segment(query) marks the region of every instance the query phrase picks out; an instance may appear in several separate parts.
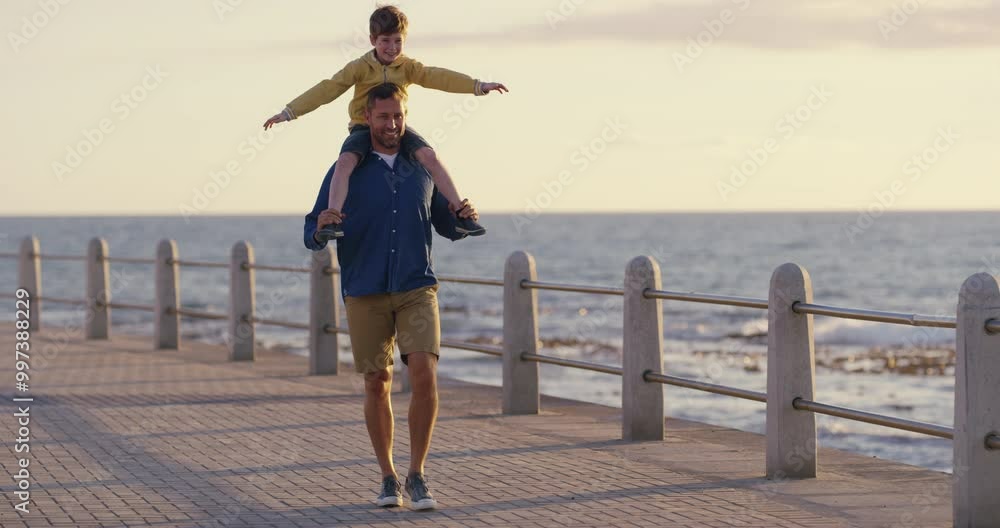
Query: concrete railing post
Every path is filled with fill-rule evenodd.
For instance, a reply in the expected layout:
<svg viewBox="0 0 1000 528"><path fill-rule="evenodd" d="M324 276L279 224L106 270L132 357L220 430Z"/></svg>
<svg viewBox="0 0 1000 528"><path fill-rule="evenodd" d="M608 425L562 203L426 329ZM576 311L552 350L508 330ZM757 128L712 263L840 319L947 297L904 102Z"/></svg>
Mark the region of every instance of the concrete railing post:
<svg viewBox="0 0 1000 528"><path fill-rule="evenodd" d="M642 256L631 259L626 268L624 286L622 403L623 414L622 438L627 441L664 440L664 393L662 384L646 382L643 377L646 372L663 373L663 320L661 299L647 299L643 293L648 289L661 289L661 276L659 266L651 257Z"/></svg>
<svg viewBox="0 0 1000 528"><path fill-rule="evenodd" d="M1000 435L1000 335L986 331L986 322L992 319L1000 319L1000 288L996 277L987 273L979 273L968 278L961 287L957 310L957 329L953 454L953 526L965 528L996 526L1000 519L1000 449L990 449L986 439L991 435Z"/></svg>
<svg viewBox="0 0 1000 528"><path fill-rule="evenodd" d="M29 326L32 331L38 331L40 327L40 321L42 308L41 295L41 272L40 245L37 237L32 236L23 238L20 246L19 255L19 261L18 288L26 290L29 294Z"/></svg>
<svg viewBox="0 0 1000 528"><path fill-rule="evenodd" d="M177 246L175 240L160 240L157 248L155 260L155 297L154 328L154 349L179 349L180 339L180 315L176 312L180 309L179 290L179 270Z"/></svg>
<svg viewBox="0 0 1000 528"><path fill-rule="evenodd" d="M788 263L777 268L771 278L768 305L767 406L766 423L766 472L769 479L812 478L817 475L817 440L816 419L814 413L795 409L792 402L797 398L814 400L815 357L812 315L794 313L793 307L796 302L812 303L812 284L808 272L797 264Z"/></svg>
<svg viewBox="0 0 1000 528"><path fill-rule="evenodd" d="M90 339L108 339L110 335L110 304L111 300L109 271L110 265L107 259L108 255L108 246L106 240L95 238L89 241L86 266L86 283L87 319L85 327L85 338Z"/></svg>
<svg viewBox="0 0 1000 528"><path fill-rule="evenodd" d="M521 353L537 353L538 336L537 319L537 290L520 287L523 280L537 280L534 258L525 251L518 251L511 254L506 261L504 276L503 335L503 386L502 413L507 414L537 414L539 410L539 366L537 362L521 360Z"/></svg>
<svg viewBox="0 0 1000 528"><path fill-rule="evenodd" d="M340 323L340 310L338 302L338 292L340 288L339 275L334 271L336 267L334 250L329 246L321 250L313 252L310 279L310 328L309 351L309 375L335 375L339 373L338 349L338 334L325 332L326 326L338 327Z"/></svg>
<svg viewBox="0 0 1000 528"><path fill-rule="evenodd" d="M229 357L230 361L253 361L255 357L255 286L254 253L252 245L247 240L235 243L231 252L230 275L229 338L228 337Z"/></svg>

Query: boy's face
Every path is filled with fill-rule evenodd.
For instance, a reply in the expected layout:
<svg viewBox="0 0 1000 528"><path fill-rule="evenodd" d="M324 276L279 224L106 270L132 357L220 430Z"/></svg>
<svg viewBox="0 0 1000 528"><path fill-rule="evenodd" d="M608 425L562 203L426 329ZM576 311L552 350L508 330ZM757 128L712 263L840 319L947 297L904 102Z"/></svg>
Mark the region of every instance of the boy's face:
<svg viewBox="0 0 1000 528"><path fill-rule="evenodd" d="M383 64L390 64L402 53L405 37L402 33L396 33L392 34L383 34L375 36L370 36L371 44L375 47L377 59Z"/></svg>

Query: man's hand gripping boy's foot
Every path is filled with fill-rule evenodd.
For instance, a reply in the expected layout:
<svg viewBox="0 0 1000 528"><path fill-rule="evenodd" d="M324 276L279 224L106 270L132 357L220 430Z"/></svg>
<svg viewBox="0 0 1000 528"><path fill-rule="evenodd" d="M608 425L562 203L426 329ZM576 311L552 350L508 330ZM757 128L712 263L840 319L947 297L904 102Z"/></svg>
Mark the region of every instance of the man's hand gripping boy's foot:
<svg viewBox="0 0 1000 528"><path fill-rule="evenodd" d="M486 234L486 229L478 223L479 216L468 199L463 199L459 208L455 211L457 218L456 230L461 233L471 236L480 236ZM449 206L453 209L457 209L453 206Z"/></svg>
<svg viewBox="0 0 1000 528"><path fill-rule="evenodd" d="M344 235L341 225L346 215L334 209L328 209L321 212L317 221L319 228L314 235L315 239L320 242L327 242L334 239L343 237Z"/></svg>

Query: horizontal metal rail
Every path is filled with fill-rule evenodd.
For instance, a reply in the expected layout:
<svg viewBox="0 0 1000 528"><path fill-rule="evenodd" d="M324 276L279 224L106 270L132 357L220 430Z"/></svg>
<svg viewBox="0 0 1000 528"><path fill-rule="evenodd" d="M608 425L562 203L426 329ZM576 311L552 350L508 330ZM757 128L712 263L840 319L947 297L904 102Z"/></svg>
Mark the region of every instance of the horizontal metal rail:
<svg viewBox="0 0 1000 528"><path fill-rule="evenodd" d="M344 334L349 332L348 328L344 327L340 327L333 325L328 324L323 327L324 333L331 334Z"/></svg>
<svg viewBox="0 0 1000 528"><path fill-rule="evenodd" d="M643 375L643 380L647 382L655 382L713 393L735 397L759 402L766 403L767 398L765 393L736 388L667 375L650 372L646 371Z"/></svg>
<svg viewBox="0 0 1000 528"><path fill-rule="evenodd" d="M1000 435L996 434L991 434L986 437L985 442L987 448L993 450L1000 450Z"/></svg>
<svg viewBox="0 0 1000 528"><path fill-rule="evenodd" d="M955 317L921 315L860 309L846 308L799 302L792 305L792 309L797 313L829 316L852 319L924 327L956 328L956 321Z"/></svg>
<svg viewBox="0 0 1000 528"><path fill-rule="evenodd" d="M182 316L204 319L217 320L228 320L229 316L224 314L218 314L182 308L180 309L176 309L172 307L167 308L167 313L172 315L176 313Z"/></svg>
<svg viewBox="0 0 1000 528"><path fill-rule="evenodd" d="M909 431L942 438L953 439L954 430L949 427L887 416L805 400L797 397L792 403L795 409L833 416L896 429Z"/></svg>
<svg viewBox="0 0 1000 528"><path fill-rule="evenodd" d="M309 324L295 323L277 320L253 317L252 319L254 323L266 325L276 326L294 329L305 330L309 330L310 328Z"/></svg>
<svg viewBox="0 0 1000 528"><path fill-rule="evenodd" d="M0 252L0 258L20 258L20 256L18 253L14 253Z"/></svg>
<svg viewBox="0 0 1000 528"><path fill-rule="evenodd" d="M44 254L33 254L30 256L34 257L36 256L43 259L48 260L71 261L86 261L87 257L80 255L66 255Z"/></svg>
<svg viewBox="0 0 1000 528"><path fill-rule="evenodd" d="M73 305L86 306L88 305L88 301L85 299L74 299L62 298L47 296L41 296L36 298L40 301L52 303Z"/></svg>
<svg viewBox="0 0 1000 528"><path fill-rule="evenodd" d="M121 263L144 264L156 264L158 260L150 258L143 258L121 257L106 257L102 260L113 263Z"/></svg>
<svg viewBox="0 0 1000 528"><path fill-rule="evenodd" d="M501 346L491 345L487 345L457 341L442 339L440 343L442 347L466 350L478 352L500 357L503 355L503 349Z"/></svg>
<svg viewBox="0 0 1000 528"><path fill-rule="evenodd" d="M532 361L593 371L617 375L622 375L623 369L618 367L556 357L523 352L520 358L525 361Z"/></svg>
<svg viewBox="0 0 1000 528"><path fill-rule="evenodd" d="M18 299L18 297L14 294L9 294L4 292L0 292L0 298L11 299Z"/></svg>
<svg viewBox="0 0 1000 528"><path fill-rule="evenodd" d="M244 269L252 269L264 271L277 271L303 273L311 273L312 269L308 267L278 266L253 264L244 263Z"/></svg>
<svg viewBox="0 0 1000 528"><path fill-rule="evenodd" d="M720 295L691 292L682 292L662 290L648 289L643 292L644 298L672 300L700 303L752 308L759 309L767 309L768 303L766 299L762 299L734 296Z"/></svg>
<svg viewBox="0 0 1000 528"><path fill-rule="evenodd" d="M107 305L111 308L118 309L124 309L154 312L156 311L156 307L151 305L147 305L124 303L116 302L112 302Z"/></svg>
<svg viewBox="0 0 1000 528"><path fill-rule="evenodd" d="M181 266L194 267L217 268L229 268L229 264L227 263L204 262L198 261L193 261L169 258L166 263L170 265L176 264Z"/></svg>
<svg viewBox="0 0 1000 528"><path fill-rule="evenodd" d="M996 319L991 319L986 322L985 327L987 332L992 333L1000 333L1000 320Z"/></svg>
<svg viewBox="0 0 1000 528"><path fill-rule="evenodd" d="M437 275L437 278L441 281L446 282L450 282L482 285L503 287L505 282L501 279L493 279L444 275Z"/></svg>
<svg viewBox="0 0 1000 528"><path fill-rule="evenodd" d="M522 280L520 284L520 288L531 289L537 289L584 293L595 294L624 296L624 290L619 288L579 285L526 280Z"/></svg>

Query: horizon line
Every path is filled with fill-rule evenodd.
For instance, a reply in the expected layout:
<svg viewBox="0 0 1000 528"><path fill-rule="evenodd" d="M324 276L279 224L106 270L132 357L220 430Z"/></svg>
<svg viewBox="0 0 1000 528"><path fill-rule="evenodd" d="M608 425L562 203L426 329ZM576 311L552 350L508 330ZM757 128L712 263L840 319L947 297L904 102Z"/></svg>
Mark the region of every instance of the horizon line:
<svg viewBox="0 0 1000 528"><path fill-rule="evenodd" d="M708 209L680 209L666 210L650 209L648 210L564 210L536 213L532 217L543 216L597 214L626 214L741 214L838 213L875 214L864 210L854 209L754 209L732 210ZM261 213L255 212L201 213L194 215L155 213L126 212L102 214L101 213L79 213L55 214L0 214L0 218L84 218L88 217L99 218L122 217L175 218L195 218L200 217L215 218L261 216L306 216L299 212L273 212ZM1000 207L991 209L984 208L956 209L902 209L885 210L877 215L907 213L979 213L1000 212ZM527 214L522 210L498 210L479 213L482 215L508 215Z"/></svg>

